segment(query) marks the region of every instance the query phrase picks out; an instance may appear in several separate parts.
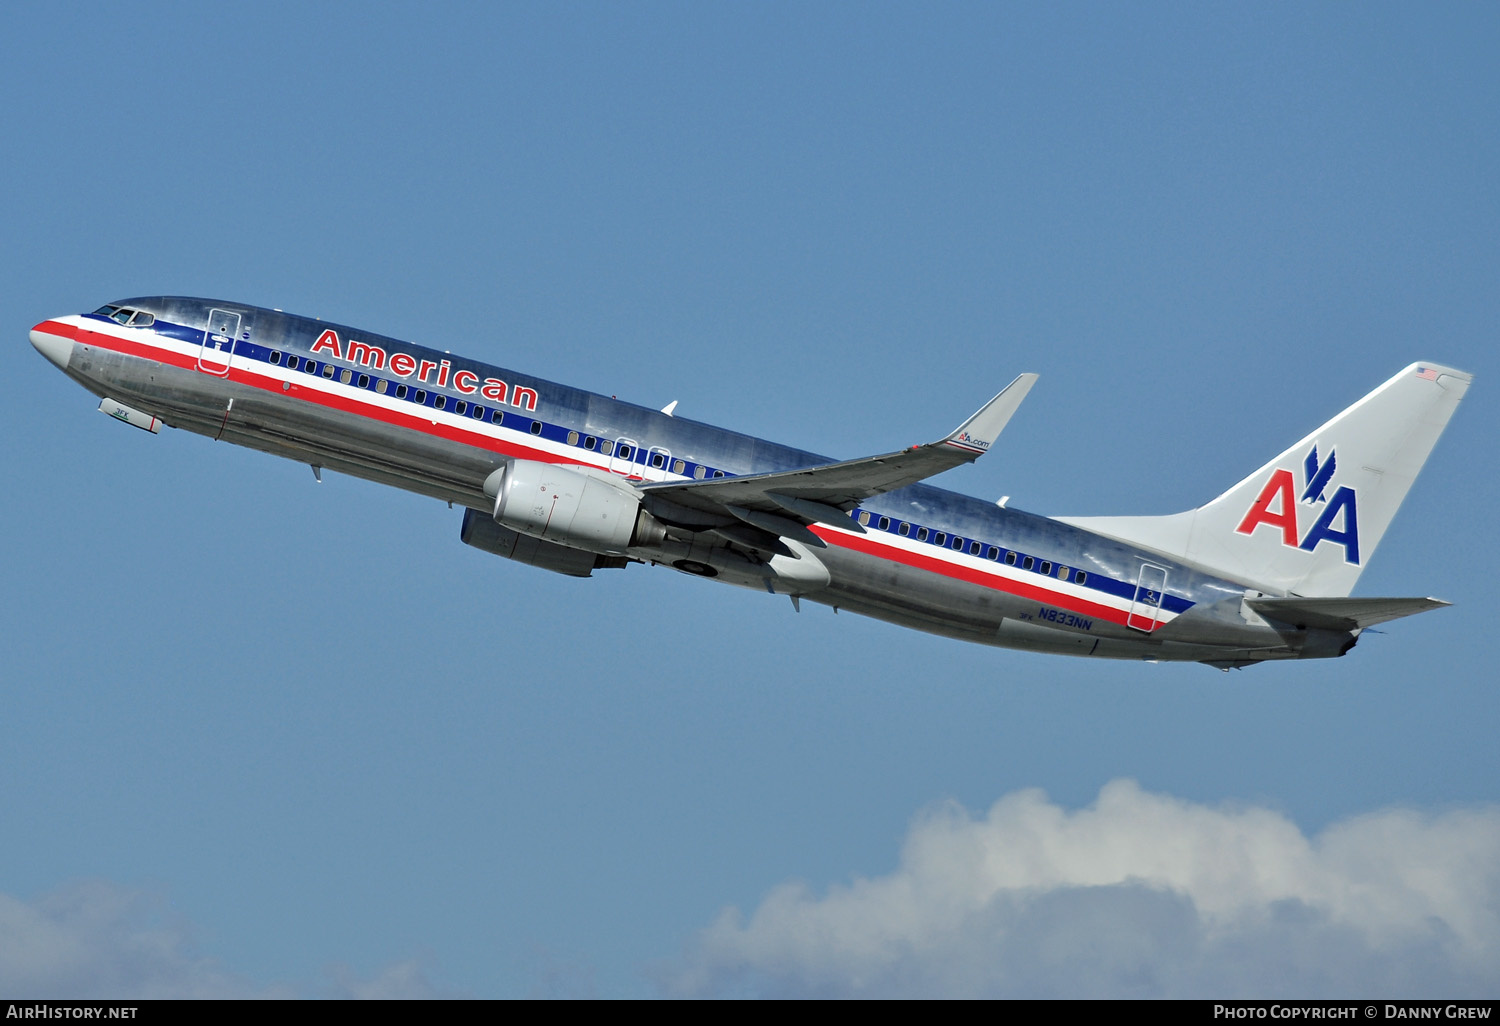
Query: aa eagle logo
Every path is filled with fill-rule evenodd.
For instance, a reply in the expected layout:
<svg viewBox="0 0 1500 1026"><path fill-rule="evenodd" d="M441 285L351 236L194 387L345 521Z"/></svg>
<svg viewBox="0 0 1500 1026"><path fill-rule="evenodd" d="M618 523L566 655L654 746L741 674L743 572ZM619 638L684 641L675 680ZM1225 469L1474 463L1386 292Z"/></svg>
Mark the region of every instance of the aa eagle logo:
<svg viewBox="0 0 1500 1026"><path fill-rule="evenodd" d="M1329 499L1326 494L1337 469L1336 451L1331 449L1321 462L1316 442L1303 460L1304 485L1298 503L1295 477L1291 470L1280 468L1274 470L1237 528L1237 533L1251 535L1263 525L1280 531L1283 545L1311 552L1325 540L1344 547L1345 563L1360 564L1356 490L1347 486L1339 486ZM1304 535L1300 528L1299 518L1314 521Z"/></svg>

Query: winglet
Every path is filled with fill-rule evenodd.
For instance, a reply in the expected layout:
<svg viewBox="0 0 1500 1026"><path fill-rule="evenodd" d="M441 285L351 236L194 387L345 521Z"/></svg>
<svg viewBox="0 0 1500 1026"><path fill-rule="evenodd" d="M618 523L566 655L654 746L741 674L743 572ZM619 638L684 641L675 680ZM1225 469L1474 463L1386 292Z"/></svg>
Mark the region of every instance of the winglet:
<svg viewBox="0 0 1500 1026"><path fill-rule="evenodd" d="M941 443L971 453L974 459L988 451L1039 377L1034 373L1023 373L973 415Z"/></svg>

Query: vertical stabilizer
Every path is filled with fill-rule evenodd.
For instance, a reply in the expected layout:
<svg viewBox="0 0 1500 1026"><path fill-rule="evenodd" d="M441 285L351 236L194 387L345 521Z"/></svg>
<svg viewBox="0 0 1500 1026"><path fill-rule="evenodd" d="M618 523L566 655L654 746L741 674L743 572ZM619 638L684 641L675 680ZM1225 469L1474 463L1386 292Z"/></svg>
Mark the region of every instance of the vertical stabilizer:
<svg viewBox="0 0 1500 1026"><path fill-rule="evenodd" d="M1061 517L1060 521L1165 554L1268 592L1312 596L1347 596L1472 380L1467 373L1434 364L1414 363L1209 503L1192 511L1157 517Z"/></svg>

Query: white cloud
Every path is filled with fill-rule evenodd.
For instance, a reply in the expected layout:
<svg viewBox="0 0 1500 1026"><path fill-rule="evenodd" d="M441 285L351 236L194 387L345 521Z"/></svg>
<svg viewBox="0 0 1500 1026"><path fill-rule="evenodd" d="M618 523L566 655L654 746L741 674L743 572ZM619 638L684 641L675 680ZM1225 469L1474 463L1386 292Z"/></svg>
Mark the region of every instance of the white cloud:
<svg viewBox="0 0 1500 1026"><path fill-rule="evenodd" d="M1089 808L1069 812L1035 790L1008 794L979 819L951 803L920 816L908 834L896 872L815 893L801 883L778 886L747 919L732 907L693 939L681 961L663 970L668 991L683 994L1042 996L1483 996L1500 991L1500 808L1426 814L1400 809L1345 819L1309 839L1283 815L1265 808L1204 806L1141 790L1132 780L1110 782Z"/></svg>
<svg viewBox="0 0 1500 1026"><path fill-rule="evenodd" d="M346 966L338 966L330 971L334 987L332 997L363 1000L430 999L444 997L431 984L419 960L405 960L388 966L366 979L361 978Z"/></svg>
<svg viewBox="0 0 1500 1026"><path fill-rule="evenodd" d="M30 903L0 893L0 994L39 999L97 998L130 999L196 998L287 998L325 995L359 998L438 997L417 961L398 962L363 979L344 966L329 967L327 986L311 988L281 984L259 985L198 951L189 925L182 917L172 914L160 895L124 888L104 880L74 882Z"/></svg>
<svg viewBox="0 0 1500 1026"><path fill-rule="evenodd" d="M113 997L122 999L287 996L266 993L195 951L187 924L167 913L160 897L118 887L100 879L72 883L29 904L0 893L0 993L40 998Z"/></svg>

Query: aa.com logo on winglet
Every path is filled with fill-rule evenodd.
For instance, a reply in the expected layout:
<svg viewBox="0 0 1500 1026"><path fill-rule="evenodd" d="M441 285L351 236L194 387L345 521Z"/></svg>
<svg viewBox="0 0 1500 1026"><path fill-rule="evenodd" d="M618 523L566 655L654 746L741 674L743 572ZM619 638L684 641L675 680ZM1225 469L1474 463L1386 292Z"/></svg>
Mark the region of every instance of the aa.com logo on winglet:
<svg viewBox="0 0 1500 1026"><path fill-rule="evenodd" d="M1280 468L1274 470L1236 529L1237 533L1251 535L1263 525L1280 531L1282 545L1311 552L1323 541L1341 545L1345 552L1345 563L1360 564L1357 516L1356 490L1347 486L1339 486L1329 498L1327 492L1337 467L1335 450L1320 463L1316 443L1303 461L1303 488L1298 502L1295 477L1291 470ZM1314 521L1303 535L1298 518Z"/></svg>

